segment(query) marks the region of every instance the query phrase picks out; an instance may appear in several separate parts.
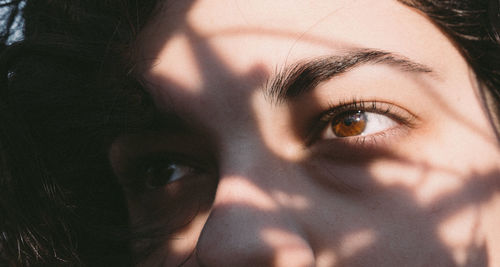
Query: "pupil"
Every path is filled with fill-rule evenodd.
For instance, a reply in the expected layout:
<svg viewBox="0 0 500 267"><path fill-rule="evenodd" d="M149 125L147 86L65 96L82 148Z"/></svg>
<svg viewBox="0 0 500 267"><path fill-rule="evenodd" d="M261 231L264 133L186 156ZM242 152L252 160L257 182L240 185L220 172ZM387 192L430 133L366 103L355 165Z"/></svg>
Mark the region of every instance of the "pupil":
<svg viewBox="0 0 500 267"><path fill-rule="evenodd" d="M345 137L361 135L364 131L366 127L367 121L366 116L363 111L356 111L354 112L347 112L340 115L337 119L332 121L332 130L334 134L338 137Z"/></svg>
<svg viewBox="0 0 500 267"><path fill-rule="evenodd" d="M168 167L160 168L155 167L151 167L147 172L148 177L147 182L148 186L154 188L165 186L169 181L171 177L175 170L174 166L170 165Z"/></svg>
<svg viewBox="0 0 500 267"><path fill-rule="evenodd" d="M343 124L344 122L344 125L348 126L352 126L351 125L353 122L354 121L353 116L351 116L346 118L345 117Z"/></svg>
<svg viewBox="0 0 500 267"><path fill-rule="evenodd" d="M359 122L362 118L362 116L361 111L358 111L354 114L350 114L348 117L347 115L343 121L344 125L349 126L350 126L354 123Z"/></svg>

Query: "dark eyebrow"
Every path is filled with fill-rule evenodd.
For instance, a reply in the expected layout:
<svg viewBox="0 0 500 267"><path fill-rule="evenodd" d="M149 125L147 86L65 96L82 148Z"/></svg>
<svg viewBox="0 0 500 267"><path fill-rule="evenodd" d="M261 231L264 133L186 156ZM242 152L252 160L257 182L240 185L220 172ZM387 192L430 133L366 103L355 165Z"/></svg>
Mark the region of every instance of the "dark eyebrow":
<svg viewBox="0 0 500 267"><path fill-rule="evenodd" d="M287 67L281 71L268 82L264 90L267 98L274 103L281 103L310 91L318 86L318 84L335 76L346 72L361 65L372 64L385 64L396 67L405 72L428 73L434 72L432 69L422 64L414 62L407 58L393 53L378 50L366 49L347 52L346 54L325 57L299 62Z"/></svg>

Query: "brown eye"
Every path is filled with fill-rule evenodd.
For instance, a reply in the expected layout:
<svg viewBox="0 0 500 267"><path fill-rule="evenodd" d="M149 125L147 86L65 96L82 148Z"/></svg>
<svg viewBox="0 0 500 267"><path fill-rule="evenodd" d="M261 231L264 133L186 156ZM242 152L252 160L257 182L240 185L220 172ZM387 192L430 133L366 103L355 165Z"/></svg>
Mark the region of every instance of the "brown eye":
<svg viewBox="0 0 500 267"><path fill-rule="evenodd" d="M192 174L196 171L194 168L184 164L176 163L169 163L164 165L158 164L149 167L146 171L146 186L151 189L154 189L165 186L167 184L175 181Z"/></svg>
<svg viewBox="0 0 500 267"><path fill-rule="evenodd" d="M347 137L361 135L365 131L367 123L367 118L364 111L355 111L353 112L349 112L343 113L334 118L332 122L332 130L334 135L338 137Z"/></svg>
<svg viewBox="0 0 500 267"><path fill-rule="evenodd" d="M365 143L367 141L373 141L377 138L381 138L387 133L397 133L392 131L398 129L402 130L415 127L414 121L417 121L417 117L412 114L408 111L395 105L382 102L369 102L357 102L332 107L324 111L319 117L317 124L312 127L312 131L306 139L308 144L312 144L318 140L343 139L342 141L338 140L337 142L354 142L353 144Z"/></svg>

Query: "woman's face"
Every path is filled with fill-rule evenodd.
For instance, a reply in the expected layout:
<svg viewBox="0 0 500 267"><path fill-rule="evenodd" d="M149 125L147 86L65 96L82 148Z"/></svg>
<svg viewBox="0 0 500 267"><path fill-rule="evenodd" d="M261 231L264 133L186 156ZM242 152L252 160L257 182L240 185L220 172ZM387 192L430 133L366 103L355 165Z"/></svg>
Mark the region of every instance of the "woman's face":
<svg viewBox="0 0 500 267"><path fill-rule="evenodd" d="M136 134L124 135L115 142L110 153L114 169L124 185L132 222L141 237L133 244L136 252L152 252L141 262L145 266L309 266L483 266L500 262L500 193L500 158L497 141L480 102L474 74L450 40L423 15L393 0L318 0L314 1L284 0L199 0L195 1L170 1L141 34L139 60L147 87L162 115L158 129Z"/></svg>

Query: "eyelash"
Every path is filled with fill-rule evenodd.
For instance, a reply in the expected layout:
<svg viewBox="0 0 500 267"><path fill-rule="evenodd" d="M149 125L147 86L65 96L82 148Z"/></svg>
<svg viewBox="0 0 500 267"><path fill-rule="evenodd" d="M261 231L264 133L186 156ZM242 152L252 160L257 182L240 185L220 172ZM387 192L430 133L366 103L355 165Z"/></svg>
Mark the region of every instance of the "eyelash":
<svg viewBox="0 0 500 267"><path fill-rule="evenodd" d="M312 127L312 131L306 136L306 143L308 146L320 140L321 133L328 129L333 120L338 116L348 112L354 112L359 111L375 113L386 116L393 120L397 123L411 129L415 127L418 117L399 106L382 101L370 100L372 101L360 100L355 98L349 101L341 101L328 104L329 108L314 119L314 123ZM372 134L335 138L335 140L342 142L356 145L360 145L376 143L381 138L386 137L390 130L388 130Z"/></svg>
<svg viewBox="0 0 500 267"><path fill-rule="evenodd" d="M157 189L148 185L148 173L150 170L159 171L172 165L186 166L191 169L191 175L197 174L209 168L203 163L198 162L191 159L187 156L181 155L172 155L154 154L152 155L148 155L135 160L135 163L130 168L129 172L131 175L123 185L128 189L139 192L151 191ZM169 180L167 184L171 183ZM164 187L162 186L157 188Z"/></svg>

